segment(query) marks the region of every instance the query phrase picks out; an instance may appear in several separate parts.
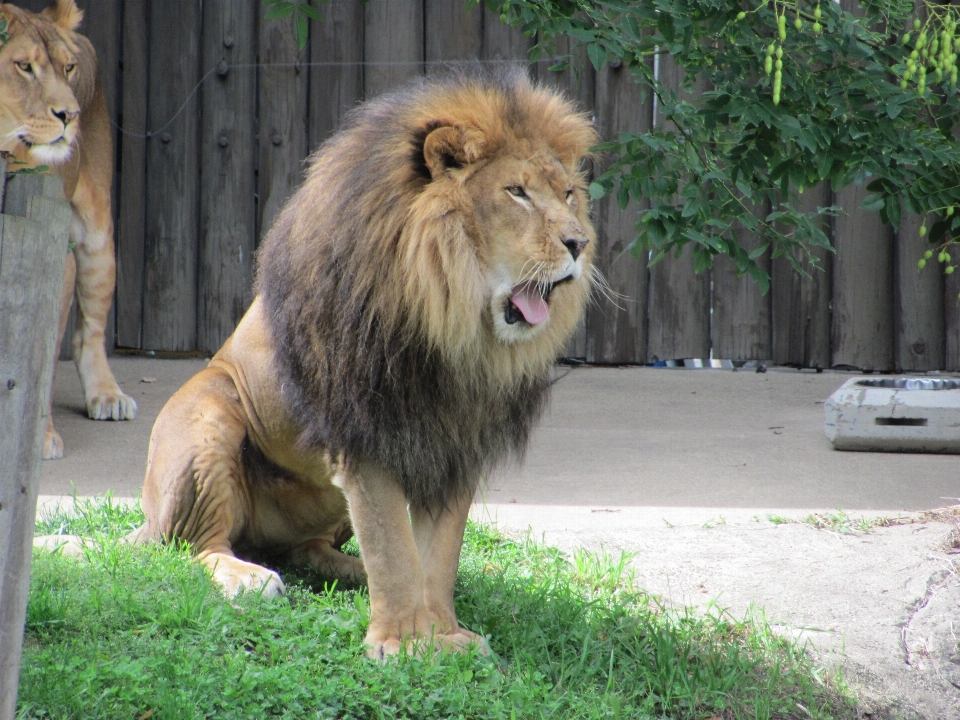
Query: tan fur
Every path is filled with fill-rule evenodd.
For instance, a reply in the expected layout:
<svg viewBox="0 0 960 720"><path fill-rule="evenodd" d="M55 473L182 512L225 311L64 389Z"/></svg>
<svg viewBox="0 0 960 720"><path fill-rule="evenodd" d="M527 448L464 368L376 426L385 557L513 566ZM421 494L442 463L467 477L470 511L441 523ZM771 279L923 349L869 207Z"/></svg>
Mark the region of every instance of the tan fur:
<svg viewBox="0 0 960 720"><path fill-rule="evenodd" d="M0 4L0 13L8 22L9 41L0 50L0 151L22 164L11 168L47 165L64 179L64 190L75 214L70 237L75 249L68 260L61 303L60 334L62 338L75 289L78 302L77 326L73 338L73 357L80 375L88 416L94 419L133 419L137 403L121 391L107 363L103 336L115 285L115 264L111 202L113 163L111 134L104 96L97 80L97 57L88 40L75 32L83 16L73 0L59 0L38 15L7 4ZM44 446L44 459L63 457L63 443L49 416Z"/></svg>
<svg viewBox="0 0 960 720"><path fill-rule="evenodd" d="M134 536L139 541L187 540L228 596L247 588L271 596L284 591L279 575L257 563L265 556L312 564L330 576L369 581L372 614L366 638L369 656L377 658L426 646L457 650L473 645L487 653L485 639L458 625L452 599L467 513L482 471L524 445L529 427L541 408L554 358L581 315L589 288L594 237L579 162L596 137L591 125L562 98L514 74L501 82L467 78L429 84L369 103L315 156L306 182L285 209L259 255L258 295L235 331L208 366L176 393L159 415L151 437L142 501L147 522ZM333 373L334 401L346 403L330 423L386 438L394 457L408 457L396 467L333 436L326 442L316 428L325 405L290 369L294 355L312 363L307 372ZM548 284L562 279L549 296L549 317L544 323L505 323L511 289L528 280ZM399 389L407 400L374 413L362 405ZM338 551L356 530L364 562ZM431 458L454 462L461 478L438 473ZM381 428L374 423L398 411L406 421ZM353 321L350 332L319 325ZM381 370L383 385L366 386ZM577 238L577 255L563 244ZM288 324L306 318L304 331ZM458 464L459 452L474 459Z"/></svg>

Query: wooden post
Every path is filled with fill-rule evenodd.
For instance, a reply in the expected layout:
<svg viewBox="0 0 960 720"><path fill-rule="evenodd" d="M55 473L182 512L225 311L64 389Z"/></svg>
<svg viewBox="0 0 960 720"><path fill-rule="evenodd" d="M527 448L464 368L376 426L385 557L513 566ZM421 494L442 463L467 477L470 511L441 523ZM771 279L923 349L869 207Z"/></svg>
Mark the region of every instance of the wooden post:
<svg viewBox="0 0 960 720"><path fill-rule="evenodd" d="M0 720L12 720L15 716L21 652L29 586L31 552L48 397L52 378L60 299L68 242L71 213L58 178L28 174L12 180L5 196L7 210L23 210L17 214L0 214L0 349L0 452ZM4 185L5 165L0 159L0 187ZM31 188L41 189L42 195L31 195Z"/></svg>

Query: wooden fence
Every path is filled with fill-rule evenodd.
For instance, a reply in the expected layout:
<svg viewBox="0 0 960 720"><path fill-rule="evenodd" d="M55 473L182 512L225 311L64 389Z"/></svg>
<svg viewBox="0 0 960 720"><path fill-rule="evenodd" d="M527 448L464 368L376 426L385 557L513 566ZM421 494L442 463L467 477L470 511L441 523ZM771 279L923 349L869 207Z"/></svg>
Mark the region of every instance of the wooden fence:
<svg viewBox="0 0 960 720"><path fill-rule="evenodd" d="M10 182L4 193L6 163L0 157L0 338L0 529L0 720L14 720L16 708L19 666L29 586L31 551L48 399L51 386L62 282L68 249L71 210L63 197L62 181L57 177L36 175L19 176Z"/></svg>
<svg viewBox="0 0 960 720"><path fill-rule="evenodd" d="M118 127L117 229L118 267L115 345L128 348L215 352L251 301L252 259L259 239L300 180L304 158L335 129L344 112L364 98L374 96L415 75L435 71L442 61L524 59L531 42L483 7L468 12L462 0L339 0L322 6L324 22L311 24L308 48L298 53L291 21L265 21L259 3L218 0L80 0L88 13L83 28L101 54L101 72ZM960 370L960 279L945 278L932 267L918 274L916 263L926 245L917 235L920 218L906 217L898 233L880 224L877 214L857 210L864 188L851 186L832 197L828 189L810 188L803 197L810 206L837 203L847 210L827 227L838 253L823 256L824 271L802 278L782 258L769 264L773 288L765 297L723 257L710 272L694 275L689 256L651 266L623 251L631 240L634 217L605 200L596 204L595 216L601 241L599 265L615 291L625 297L618 305L598 296L569 352L596 363L640 363L681 358L759 359L805 367L847 366L880 371ZM542 81L562 86L586 108L592 108L602 136L651 128L655 112L624 69L608 67L597 73L584 60L580 74L548 72L546 62L530 67ZM678 84L677 71L665 62L660 69L663 79Z"/></svg>

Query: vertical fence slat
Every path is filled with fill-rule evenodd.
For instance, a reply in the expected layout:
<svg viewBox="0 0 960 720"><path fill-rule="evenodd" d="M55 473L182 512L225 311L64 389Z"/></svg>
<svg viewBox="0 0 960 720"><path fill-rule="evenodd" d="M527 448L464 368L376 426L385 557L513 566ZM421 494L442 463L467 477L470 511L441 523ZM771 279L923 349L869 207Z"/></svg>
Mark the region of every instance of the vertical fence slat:
<svg viewBox="0 0 960 720"><path fill-rule="evenodd" d="M943 369L949 372L960 372L960 276L955 272L945 279L944 300L945 356ZM952 252L955 263L957 259L957 251L954 247ZM942 265L933 270L939 273Z"/></svg>
<svg viewBox="0 0 960 720"><path fill-rule="evenodd" d="M312 152L338 128L344 115L363 99L364 87L364 5L358 2L335 2L323 7L324 18L322 24L313 23L310 30L309 117L309 146Z"/></svg>
<svg viewBox="0 0 960 720"><path fill-rule="evenodd" d="M200 184L200 250L198 264L197 350L214 353L232 333L252 299L252 273L256 231L254 168L256 140L256 87L257 5L249 2L239 3L228 0L206 0L203 4L203 35L202 68L217 68L216 72L205 80L201 95Z"/></svg>
<svg viewBox="0 0 960 720"><path fill-rule="evenodd" d="M201 3L177 2L175 22L171 22L170 2L153 0L150 5L149 34L154 41L149 45L148 126L155 134L148 140L143 325L143 347L178 351L196 349L198 229L199 197L198 96L202 89L192 96L200 80L198 50L201 38ZM172 117L189 97L183 111Z"/></svg>
<svg viewBox="0 0 960 720"><path fill-rule="evenodd" d="M798 273L784 256L773 260L771 273L772 327L773 344L772 361L776 364L827 369L831 362L831 304L833 252L817 248L814 254L819 260L820 271L812 266L804 253L797 251L795 256L807 271L808 277ZM828 184L820 183L808 189L800 198L800 211L812 212L819 208L831 205L832 195ZM832 233L830 218L822 218L821 227L829 239Z"/></svg>
<svg viewBox="0 0 960 720"><path fill-rule="evenodd" d="M524 35L518 27L512 27L500 21L499 14L482 3L479 9L482 11L482 29L483 35L481 57L488 61L519 61L526 65L529 61L529 50L533 44L533 39Z"/></svg>
<svg viewBox="0 0 960 720"><path fill-rule="evenodd" d="M428 62L426 69L427 74L442 70L442 66L432 63L476 60L480 59L483 42L483 15L479 7L468 10L465 2L451 2L447 0L425 0L425 58Z"/></svg>
<svg viewBox="0 0 960 720"><path fill-rule="evenodd" d="M370 0L365 7L364 59L367 64L364 75L364 97L369 99L397 86L412 78L423 74L424 48L424 29L423 0Z"/></svg>
<svg viewBox="0 0 960 720"><path fill-rule="evenodd" d="M149 45L147 0L126 0L124 4L122 53L123 67L121 90L121 126L125 132L119 135L117 149L120 159L120 172L115 185L120 186L117 232L117 345L136 348L142 348L143 292L145 241L146 140L147 120L148 54Z"/></svg>
<svg viewBox="0 0 960 720"><path fill-rule="evenodd" d="M853 184L837 192L834 203L844 210L835 220L834 243L837 251L833 271L832 366L849 366L866 370L889 371L893 366L893 248L892 229L881 222L879 213L861 210L860 205L868 193L864 185Z"/></svg>
<svg viewBox="0 0 960 720"><path fill-rule="evenodd" d="M904 213L896 237L894 286L895 290L895 365L897 371L923 371L941 369L944 363L944 277L939 264L933 263L922 271L918 269L917 262L931 245L918 234L923 218L911 213ZM927 219L928 228L937 219L931 214Z"/></svg>
<svg viewBox="0 0 960 720"><path fill-rule="evenodd" d="M587 313L586 355L588 362L607 363L634 363L646 356L646 323L648 278L646 252L637 258L626 250L636 235L634 226L639 208L633 202L622 212L615 197L611 196L597 201L594 212L599 244L595 261L597 268L604 276L614 297L608 297L597 289ZM652 93L642 100L640 87L625 67L612 68L608 65L596 75L596 110L598 131L603 139L613 139L623 132L641 133L650 131L652 121ZM611 159L600 157L597 163L605 170Z"/></svg>
<svg viewBox="0 0 960 720"><path fill-rule="evenodd" d="M771 299L769 294L762 295L759 284L745 274L737 278L736 265L729 256L723 255L715 259L712 270L713 286L711 332L713 357L734 360L769 360L772 354L771 341ZM749 252L764 243L759 235L740 228L735 232L740 245ZM757 259L757 264L769 274L771 268L769 253ZM762 219L769 213L765 204L752 208L755 214Z"/></svg>
<svg viewBox="0 0 960 720"><path fill-rule="evenodd" d="M33 532L47 406L55 358L58 329L59 302L67 250L71 212L63 197L62 187L54 186L52 194L28 200L27 218L0 214L0 349L0 426L4 429L0 436L0 718L15 718L20 661L29 588ZM0 186L4 183L5 163L0 159Z"/></svg>
<svg viewBox="0 0 960 720"><path fill-rule="evenodd" d="M277 214L302 181L303 162L307 154L308 71L304 63L304 53L298 50L293 22L263 20L260 25L260 43L259 122L258 209L258 237L262 239L270 230ZM324 23L312 23L312 32L327 24L326 10L333 10L333 5L324 7ZM322 98L318 98L321 109L329 103Z"/></svg>
<svg viewBox="0 0 960 720"><path fill-rule="evenodd" d="M648 361L688 358L707 358L710 352L710 272L706 271L696 274L693 268L692 247L685 247L680 258L676 258L672 253L650 268L648 312ZM681 89L683 70L675 64L669 56L660 56L659 79L666 91L686 95L689 91ZM654 122L659 126L668 121L659 112ZM703 88L695 88L692 94L696 96Z"/></svg>

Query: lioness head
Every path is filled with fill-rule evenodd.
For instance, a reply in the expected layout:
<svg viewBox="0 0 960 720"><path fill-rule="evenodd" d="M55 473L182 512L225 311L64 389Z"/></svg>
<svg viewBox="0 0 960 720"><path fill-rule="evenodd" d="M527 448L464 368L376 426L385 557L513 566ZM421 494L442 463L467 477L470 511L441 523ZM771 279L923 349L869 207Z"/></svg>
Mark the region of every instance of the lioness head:
<svg viewBox="0 0 960 720"><path fill-rule="evenodd" d="M92 49L86 40L74 32L82 18L82 13L76 6L74 0L58 0L39 15L28 12L9 4L0 4L0 15L7 20L9 40L0 49L0 151L14 152L36 163L60 164L70 157L78 132L83 95L91 95L96 72L95 59L91 68Z"/></svg>

